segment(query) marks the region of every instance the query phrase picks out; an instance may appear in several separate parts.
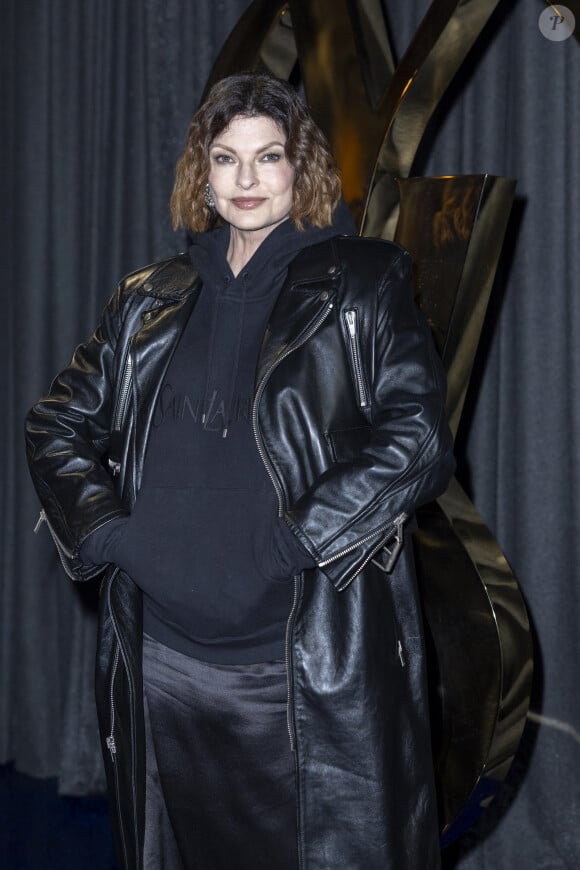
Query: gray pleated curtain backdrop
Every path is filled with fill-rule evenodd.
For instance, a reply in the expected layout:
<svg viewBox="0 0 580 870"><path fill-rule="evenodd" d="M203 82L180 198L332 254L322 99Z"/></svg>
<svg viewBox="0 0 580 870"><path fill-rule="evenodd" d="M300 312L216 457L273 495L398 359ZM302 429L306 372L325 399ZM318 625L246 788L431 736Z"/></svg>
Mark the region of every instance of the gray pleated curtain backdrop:
<svg viewBox="0 0 580 870"><path fill-rule="evenodd" d="M99 0L4 0L0 28L2 265L2 482L0 497L3 572L0 605L0 763L13 761L19 770L37 776L58 776L62 793L82 794L103 789L93 696L96 589L73 587L63 573L45 531L32 535L39 509L25 468L22 429L23 414L94 326L100 310L122 273L184 248L184 238L171 233L167 206L174 164L212 64L224 40L249 3L244 0ZM537 29L544 0L503 0L432 123L415 169L417 174L491 173L518 178L517 197L458 441L459 475L505 552L521 582L537 638L536 686L529 726L506 788L471 836L447 853L447 865L469 870L524 870L580 867L578 820L580 753L580 606L578 512L579 502L580 278L580 47L574 39L551 43ZM399 57L429 4L425 0L388 1L386 5Z"/></svg>

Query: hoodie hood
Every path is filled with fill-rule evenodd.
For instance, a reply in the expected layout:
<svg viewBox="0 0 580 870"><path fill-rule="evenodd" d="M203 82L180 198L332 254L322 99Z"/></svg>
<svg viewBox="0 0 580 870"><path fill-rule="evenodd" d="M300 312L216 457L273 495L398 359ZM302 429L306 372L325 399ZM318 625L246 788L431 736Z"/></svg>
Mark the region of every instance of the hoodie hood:
<svg viewBox="0 0 580 870"><path fill-rule="evenodd" d="M289 264L302 249L338 235L355 233L356 227L345 202L341 201L335 213L332 225L322 228L307 225L304 230L297 230L292 221L287 220L272 230L237 276L234 275L227 261L227 253L230 237L230 228L228 224L207 232L194 234L188 253L202 280L202 302L209 319L206 326L210 333L203 403L202 423L207 424L207 415L214 408L219 396L219 407L224 408L222 436L227 436L232 406L236 392L240 390L238 379L240 360L247 369L247 353L253 354L255 364L268 318L285 280Z"/></svg>
<svg viewBox="0 0 580 870"><path fill-rule="evenodd" d="M302 249L338 235L356 235L356 226L345 201L341 200L334 214L332 225L320 228L309 225L298 231L291 220L284 221L270 233L238 275L234 276L227 261L227 253L230 237L229 223L210 231L192 235L189 256L200 275L204 286L213 286L215 290L240 295L241 288L236 286L240 277L245 278L247 296L253 298L270 294L274 288L280 291L289 263Z"/></svg>

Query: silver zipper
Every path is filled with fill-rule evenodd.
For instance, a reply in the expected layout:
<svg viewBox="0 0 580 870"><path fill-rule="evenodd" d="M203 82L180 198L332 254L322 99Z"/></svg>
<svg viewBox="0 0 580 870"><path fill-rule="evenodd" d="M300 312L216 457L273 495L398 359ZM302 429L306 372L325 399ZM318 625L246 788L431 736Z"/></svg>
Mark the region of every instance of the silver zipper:
<svg viewBox="0 0 580 870"><path fill-rule="evenodd" d="M286 625L285 646L285 661L287 677L287 728L289 736L290 746L291 752L295 751L294 726L291 720L291 712L293 701L293 690L291 670L291 666L292 656L291 652L292 642L292 632L298 601L299 576L293 578L294 587L292 608Z"/></svg>
<svg viewBox="0 0 580 870"><path fill-rule="evenodd" d="M257 417L258 405L268 380L273 371L287 356L300 347L312 336L328 316L334 307L334 303L329 303L302 337L293 344L289 345L281 355L269 366L257 388L252 411L252 429L259 454L264 464L277 496L278 504L278 516L283 517L283 494L270 461L261 443L258 432ZM287 675L287 725L291 751L295 751L295 739L291 711L293 699L291 680L291 649L293 624L298 602L298 579L294 577L294 596L292 608L287 621L285 641L285 664Z"/></svg>
<svg viewBox="0 0 580 870"><path fill-rule="evenodd" d="M323 567L357 549L362 545L375 537L384 535L384 532L390 530L394 531L395 541L395 545L390 552L387 566L384 570L390 573L394 565L402 548L404 539L402 532L403 525L408 517L403 511L393 522L376 530L323 562L319 563L319 567ZM356 573L347 579L341 586L337 587L337 591L344 591L354 579L373 558L378 550L384 545L380 542L375 548L357 568ZM386 541L392 536L388 535Z"/></svg>
<svg viewBox="0 0 580 870"><path fill-rule="evenodd" d="M121 642L118 627L111 602L111 585L115 572L109 583L107 593L107 603L112 624L117 643L113 662L110 686L111 723L109 734L105 741L111 755L114 771L117 810L119 823L119 828L126 865L128 866L126 835L123 823L120 795L119 776L118 768L115 763L117 750L115 738L113 733L115 721L114 706L114 681L121 651ZM136 805L136 792L132 774L132 779L134 830L137 830ZM127 674L129 694L133 692L131 684L130 671L125 661L124 666ZM136 859L139 861L139 854Z"/></svg>
<svg viewBox="0 0 580 870"><path fill-rule="evenodd" d="M69 578L75 581L78 579L70 569L67 563L67 559L72 559L72 555L67 553L60 543L49 521L46 513L44 509L41 509L39 517L33 530L34 534L38 534L43 523L46 523L48 529L58 554L63 569Z"/></svg>
<svg viewBox="0 0 580 870"><path fill-rule="evenodd" d="M131 352L132 338L131 340L125 362L121 385L117 402L117 406L114 418L114 430L120 430L124 417L131 384L133 366Z"/></svg>
<svg viewBox="0 0 580 870"><path fill-rule="evenodd" d="M357 309L350 309L345 312L345 316L349 337L349 341L357 390L359 406L362 408L368 407L368 398L363 376L361 360Z"/></svg>
<svg viewBox="0 0 580 870"><path fill-rule="evenodd" d="M119 642L117 642L112 668L112 672L110 684L110 732L106 739L106 744L111 756L111 760L115 763L116 749L116 743L114 735L115 716L114 697L114 683L119 657Z"/></svg>
<svg viewBox="0 0 580 870"><path fill-rule="evenodd" d="M353 551L366 542L392 528L396 529L406 521L407 515L403 512L391 522L370 533L331 557L323 561L318 563L318 567L324 567Z"/></svg>
<svg viewBox="0 0 580 870"><path fill-rule="evenodd" d="M113 431L121 431L122 426L125 416L131 387L133 364L131 353L131 349L133 338L131 338L125 360L122 378L115 412L113 420ZM107 461L113 477L119 476L121 471L121 462L109 457Z"/></svg>

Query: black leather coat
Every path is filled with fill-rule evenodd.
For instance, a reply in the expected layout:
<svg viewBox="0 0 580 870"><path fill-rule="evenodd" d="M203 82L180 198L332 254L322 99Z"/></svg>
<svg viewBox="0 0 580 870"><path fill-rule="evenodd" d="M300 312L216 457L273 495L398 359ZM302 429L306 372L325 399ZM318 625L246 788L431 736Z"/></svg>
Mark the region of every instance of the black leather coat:
<svg viewBox="0 0 580 870"><path fill-rule="evenodd" d="M288 730L296 761L301 870L432 870L440 865L426 700L421 619L408 530L415 507L442 493L452 472L451 439L444 417L444 374L412 299L410 256L396 245L378 240L339 237L303 250L293 261L264 338L256 383L254 425L257 444L277 492L281 513L319 566L295 579L295 599L286 634L289 683ZM167 366L199 294L199 281L187 256L178 256L125 278L106 308L100 326L27 417L27 449L32 476L65 568L77 580L94 576L79 560L80 543L96 527L131 510L141 483L146 446L156 400ZM141 866L144 805L144 735L141 675L141 594L131 578L109 565L102 583L97 664L97 702L120 867L136 870Z"/></svg>

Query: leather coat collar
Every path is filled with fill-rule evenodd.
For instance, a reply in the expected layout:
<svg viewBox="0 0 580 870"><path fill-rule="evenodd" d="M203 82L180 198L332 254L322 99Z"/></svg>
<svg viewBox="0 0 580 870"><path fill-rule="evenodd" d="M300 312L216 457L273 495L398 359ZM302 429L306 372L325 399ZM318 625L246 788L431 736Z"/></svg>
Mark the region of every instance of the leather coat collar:
<svg viewBox="0 0 580 870"><path fill-rule="evenodd" d="M293 290L306 290L310 292L319 292L322 284L327 288L329 278L335 279L340 276L342 269L341 261L336 248L336 237L331 239L305 248L296 256L289 266L286 285L291 286Z"/></svg>
<svg viewBox="0 0 580 870"><path fill-rule="evenodd" d="M138 295L153 297L161 300L172 301L180 301L188 294L199 279L197 271L194 267L187 253L183 253L177 256L162 262L143 282L135 287L135 291Z"/></svg>
<svg viewBox="0 0 580 870"><path fill-rule="evenodd" d="M333 238L329 243L325 242L304 248L289 265L287 282L293 289L316 293L320 291L322 285L327 286L329 278L337 279L341 273L341 263ZM187 253L183 253L161 263L133 289L140 295L166 301L180 301L190 292L200 278Z"/></svg>

